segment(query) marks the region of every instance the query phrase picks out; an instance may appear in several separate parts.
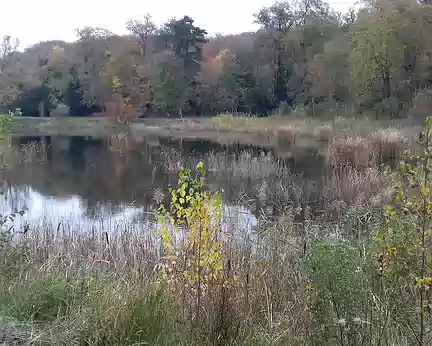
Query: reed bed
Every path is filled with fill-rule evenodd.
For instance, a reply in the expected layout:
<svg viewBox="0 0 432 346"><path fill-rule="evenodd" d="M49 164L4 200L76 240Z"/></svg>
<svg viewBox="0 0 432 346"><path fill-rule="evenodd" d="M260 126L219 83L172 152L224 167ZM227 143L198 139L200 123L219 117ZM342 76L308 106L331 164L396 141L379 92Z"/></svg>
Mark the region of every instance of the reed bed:
<svg viewBox="0 0 432 346"><path fill-rule="evenodd" d="M318 139L320 141L326 142L330 141L333 136L333 127L329 124L325 125L323 125L319 126L314 129L314 137Z"/></svg>
<svg viewBox="0 0 432 346"><path fill-rule="evenodd" d="M394 191L387 177L375 167L360 170L347 166L332 171L325 179L324 187L325 185L324 199L330 201L340 207L348 207L359 210L367 210L379 208L389 202Z"/></svg>
<svg viewBox="0 0 432 346"><path fill-rule="evenodd" d="M284 126L279 126L276 131L277 141L278 141L278 145L286 145L293 144L296 142L298 135L299 137L299 132L298 128L294 125L289 124Z"/></svg>
<svg viewBox="0 0 432 346"><path fill-rule="evenodd" d="M47 160L48 148L47 144L43 141L32 141L28 143L23 145L20 147L21 161L24 163L28 163L43 162Z"/></svg>
<svg viewBox="0 0 432 346"><path fill-rule="evenodd" d="M407 140L401 133L398 129L386 129L380 131L373 134L371 140L373 149L381 158L386 159L391 159L400 158L402 154Z"/></svg>
<svg viewBox="0 0 432 346"><path fill-rule="evenodd" d="M207 163L210 171L215 174L219 175L223 173L232 175L235 178L239 178L244 179L248 178L253 179L264 179L274 175L284 175L287 171L282 161L279 160L270 153L260 152L257 156L251 150L244 150L239 155L213 152L207 155Z"/></svg>
<svg viewBox="0 0 432 346"><path fill-rule="evenodd" d="M277 253L282 261L276 261L274 249L271 243L273 230L268 230L261 240L248 234L239 235L230 244L227 255L236 275L235 289L228 289L228 305L221 308L222 297L218 291L211 292L211 299L216 304L207 306L207 315L199 324L202 331L197 335L197 325L193 326L181 316L188 313L178 305L178 300L161 286L157 272L161 254L157 239L150 233L138 231L107 232L93 229L86 232L77 232L59 226L55 229L49 228L47 223L45 228L32 228L25 234L16 234L8 248L1 248L0 310L17 320L31 320L36 322L20 329L26 336L26 342L43 345L79 345L85 342L92 344L121 345L143 342L160 345L214 345L220 336L220 319L214 319L223 308L225 340L243 340L249 344L273 344L278 341L287 342L286 334L290 334L290 341L299 342L304 335L307 313L303 317L291 314L306 298L301 278L295 268L298 264L297 252L282 239L278 240L280 249ZM285 228L294 226L286 218L284 222ZM289 282L291 289L282 294L282 290ZM273 266L269 272L266 262L271 259ZM294 237L288 241L290 245L298 241ZM9 331L17 324L6 325ZM284 254L285 249L289 249L290 255Z"/></svg>
<svg viewBox="0 0 432 346"><path fill-rule="evenodd" d="M328 161L329 165L336 167L344 166L359 167L367 167L372 163L373 153L371 145L365 140L361 138L348 138L346 139L333 140L328 146L325 153Z"/></svg>

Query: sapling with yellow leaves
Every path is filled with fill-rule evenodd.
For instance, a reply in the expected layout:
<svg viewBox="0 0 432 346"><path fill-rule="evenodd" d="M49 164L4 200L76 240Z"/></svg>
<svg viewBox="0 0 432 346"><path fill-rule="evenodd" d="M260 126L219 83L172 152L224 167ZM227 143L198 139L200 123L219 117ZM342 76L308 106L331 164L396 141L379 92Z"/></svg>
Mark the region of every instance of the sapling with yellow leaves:
<svg viewBox="0 0 432 346"><path fill-rule="evenodd" d="M428 117L425 123L425 130L419 135L420 153L415 155L407 151L404 159L400 164L399 184L394 204L385 207L385 224L382 231L377 233L378 257L379 270L385 295L391 303L388 307L389 319L399 320L410 329L413 341L420 345L429 345L432 341L430 317L432 300L432 260L431 245L432 203L430 187L432 164L432 117Z"/></svg>
<svg viewBox="0 0 432 346"><path fill-rule="evenodd" d="M223 271L225 262L221 246L228 236L222 232L222 195L205 187L205 177L206 172L203 163L199 163L194 169L182 169L179 174L177 186L169 189L170 195L170 201L168 207L160 206L158 222L159 223L164 255L160 266L163 279L167 281L171 288L182 294L184 301L190 304L197 317L202 306L202 300L206 295L210 286L220 282L223 278Z"/></svg>

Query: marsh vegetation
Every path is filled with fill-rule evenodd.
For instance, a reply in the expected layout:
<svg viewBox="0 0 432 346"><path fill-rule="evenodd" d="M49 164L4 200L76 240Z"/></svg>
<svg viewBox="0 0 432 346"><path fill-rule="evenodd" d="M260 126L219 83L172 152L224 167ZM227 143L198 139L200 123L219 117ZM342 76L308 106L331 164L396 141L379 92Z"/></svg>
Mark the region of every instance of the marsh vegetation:
<svg viewBox="0 0 432 346"><path fill-rule="evenodd" d="M429 122L420 144L412 149L421 156L407 159L398 172L397 164L412 139L395 129L383 130L361 138L330 136L329 126L317 129L309 147L302 146L283 130L288 140L269 150L250 145L223 145L212 142L118 135L100 139L85 137L4 138L3 143L3 192L1 197L2 225L0 276L0 320L3 339L42 345L195 345L376 345L381 343L395 345L428 344L430 323L428 311L430 278L428 253L429 201Z"/></svg>

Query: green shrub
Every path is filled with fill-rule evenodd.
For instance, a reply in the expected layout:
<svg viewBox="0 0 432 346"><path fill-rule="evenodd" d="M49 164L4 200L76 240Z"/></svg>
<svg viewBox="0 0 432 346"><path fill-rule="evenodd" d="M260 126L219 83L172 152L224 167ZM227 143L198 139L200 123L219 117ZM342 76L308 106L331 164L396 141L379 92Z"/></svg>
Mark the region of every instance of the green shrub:
<svg viewBox="0 0 432 346"><path fill-rule="evenodd" d="M419 143L422 149L421 153L417 155L407 153L400 165L399 187L394 204L385 207L385 223L383 229L377 233L377 254L380 277L385 288L384 293L389 299L388 313L389 319L393 320L400 325L407 325L406 331L410 339L416 340L419 345L429 344L431 328L430 323L430 307L432 303L432 298L430 294L432 287L431 246L430 241L431 237L432 215L431 173L432 169L432 117L428 117L425 122L425 131L419 136Z"/></svg>
<svg viewBox="0 0 432 346"><path fill-rule="evenodd" d="M398 99L394 97L390 97L390 98L385 99L375 104L374 109L377 118L382 117L396 117L400 116L403 109L403 103Z"/></svg>
<svg viewBox="0 0 432 346"><path fill-rule="evenodd" d="M319 242L314 244L307 265L307 270L310 279L311 307L314 322L313 343L323 345L332 345L336 343L345 344L354 344L362 334L364 328L363 323L365 319L365 309L369 304L370 297L367 291L367 280L365 280L364 263L355 247L343 243Z"/></svg>
<svg viewBox="0 0 432 346"><path fill-rule="evenodd" d="M289 102L284 101L280 103L277 109L276 115L277 114L279 116L285 116L290 115L293 110L293 108L287 103Z"/></svg>
<svg viewBox="0 0 432 346"><path fill-rule="evenodd" d="M426 118L427 117L432 115L432 89L426 89L418 91L415 96L411 107L409 111L409 116L411 120L415 123L423 123Z"/></svg>
<svg viewBox="0 0 432 346"><path fill-rule="evenodd" d="M62 278L48 277L46 278L37 279L33 282L24 283L15 287L7 298L14 303L9 310L9 314L23 320L46 321L52 321L61 316L64 316L68 314L76 296L76 289L72 283Z"/></svg>
<svg viewBox="0 0 432 346"><path fill-rule="evenodd" d="M11 123L13 119L12 116L8 115L1 115L0 113L0 137L3 137L9 130Z"/></svg>
<svg viewBox="0 0 432 346"><path fill-rule="evenodd" d="M176 345L180 334L176 333L177 324L181 324L181 317L171 298L161 289L153 287L116 287L106 284L103 291L97 290L91 292L92 297L89 302L89 308L82 317L88 320L85 330L81 331L80 341L93 345ZM189 329L186 325L180 332L186 337Z"/></svg>

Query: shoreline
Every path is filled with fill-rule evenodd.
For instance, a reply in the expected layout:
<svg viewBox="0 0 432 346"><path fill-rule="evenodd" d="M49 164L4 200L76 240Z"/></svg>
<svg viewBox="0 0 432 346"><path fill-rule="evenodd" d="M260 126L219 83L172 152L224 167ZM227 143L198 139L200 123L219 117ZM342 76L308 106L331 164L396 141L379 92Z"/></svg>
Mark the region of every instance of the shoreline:
<svg viewBox="0 0 432 346"><path fill-rule="evenodd" d="M210 141L228 145L232 144L253 145L269 148L298 146L303 147L317 147L334 139L353 138L360 138L367 139L381 130L390 129L399 131L404 138L414 139L413 133L418 133L418 126L410 123L408 119L388 119L381 121L363 117L337 118L330 121L325 121L321 119L284 117L240 117L229 115L221 115L210 118L186 118L182 119L150 118L134 119L127 124L118 123L111 119L100 117L55 117L47 118L13 117L8 127L8 132L11 137L34 136L76 136L107 137L115 135L130 135L139 140L144 140L149 137L169 137L175 139Z"/></svg>
<svg viewBox="0 0 432 346"><path fill-rule="evenodd" d="M13 137L29 136L81 136L104 137L122 134L129 134L136 138L142 138L155 136L160 137L170 137L175 139L198 140L206 140L226 144L232 144L257 145L265 147L274 147L278 145L278 129L281 124L290 124L290 120L278 121L268 119L264 120L250 118L233 121L243 124L229 124L222 120L215 118L160 119L156 118L133 119L129 124L118 123L110 119L99 117L92 117L80 118L76 117L54 118L13 117L8 130L9 135ZM295 130L291 136L296 136L288 142L307 138L312 139L313 131L308 133Z"/></svg>

